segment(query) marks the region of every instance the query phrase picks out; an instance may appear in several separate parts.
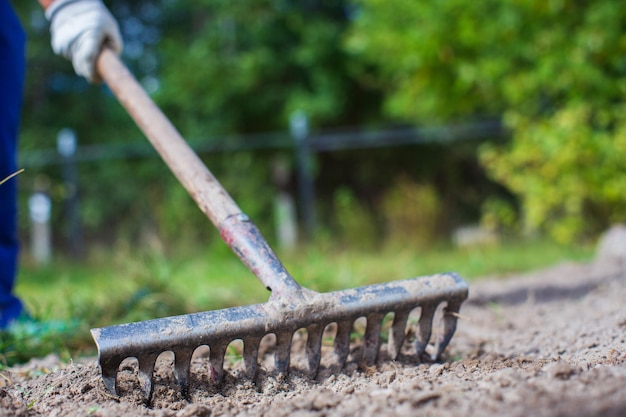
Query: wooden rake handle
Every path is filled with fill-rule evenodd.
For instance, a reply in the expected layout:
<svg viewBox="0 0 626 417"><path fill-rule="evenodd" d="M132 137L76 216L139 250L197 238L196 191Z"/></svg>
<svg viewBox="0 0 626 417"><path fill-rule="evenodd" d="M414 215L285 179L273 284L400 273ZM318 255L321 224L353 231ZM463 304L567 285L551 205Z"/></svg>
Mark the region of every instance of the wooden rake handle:
<svg viewBox="0 0 626 417"><path fill-rule="evenodd" d="M234 201L186 142L177 130L147 94L135 78L112 50L104 46L96 62L96 66L98 73L149 140L160 155L200 208L220 232L222 238L233 250L242 261L272 293L272 297L287 301L298 302L301 298L302 289L286 270L255 226Z"/></svg>
<svg viewBox="0 0 626 417"><path fill-rule="evenodd" d="M217 180L186 142L177 130L147 94L139 83L115 53L110 48L104 47L96 62L96 67L99 74L151 143L200 208L218 229L228 217L242 213L242 211Z"/></svg>

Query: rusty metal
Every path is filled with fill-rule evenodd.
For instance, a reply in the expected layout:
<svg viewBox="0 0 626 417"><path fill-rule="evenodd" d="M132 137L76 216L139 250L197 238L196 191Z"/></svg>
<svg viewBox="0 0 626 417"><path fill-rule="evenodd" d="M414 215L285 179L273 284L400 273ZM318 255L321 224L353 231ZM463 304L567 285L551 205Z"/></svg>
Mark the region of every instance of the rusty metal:
<svg viewBox="0 0 626 417"><path fill-rule="evenodd" d="M238 207L113 53L106 48L98 58L97 65L100 74L207 216L218 228L222 238L271 293L267 303L157 319L90 330L99 352L99 364L105 385L110 392L117 396L117 373L123 360L134 356L137 360L141 388L147 402L152 395L155 364L160 354L167 351L174 352L174 375L184 393L188 390L192 355L197 347L207 345L210 350L209 358L213 384L219 386L224 374L224 358L228 345L235 340L243 340L243 361L246 377L254 379L257 373L261 339L268 334L276 335L274 366L277 373L287 373L289 369L292 338L296 331L306 328L307 340L305 350L309 373L313 378L317 374L322 356L322 338L325 328L333 322L338 328L334 339L334 360L340 368L344 366L351 352L350 338L356 319L367 319L359 362L368 366L376 363L381 346L382 321L388 313L394 313L394 320L389 330L387 349L390 359L396 359L405 345L410 312L420 309L413 345L413 354L418 361L423 359L430 341L435 313L439 305L443 306L442 329L435 339L430 358L435 361L446 348L455 331L460 307L468 295L468 286L457 274L449 273L398 281L327 293L319 293L300 286L287 271L254 224Z"/></svg>

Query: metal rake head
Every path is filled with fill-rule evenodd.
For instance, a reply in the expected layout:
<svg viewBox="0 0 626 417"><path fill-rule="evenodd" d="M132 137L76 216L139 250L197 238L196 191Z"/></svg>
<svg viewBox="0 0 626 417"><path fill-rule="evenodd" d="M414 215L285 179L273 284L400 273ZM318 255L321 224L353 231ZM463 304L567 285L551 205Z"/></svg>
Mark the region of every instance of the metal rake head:
<svg viewBox="0 0 626 417"><path fill-rule="evenodd" d="M304 289L303 298L296 306L273 298L266 303L184 315L94 329L91 332L99 350L99 363L105 385L110 392L117 396L117 372L123 360L130 357L137 358L142 392L147 402L152 394L153 374L158 356L167 350L174 353L174 375L184 394L187 396L192 355L197 347L207 345L210 349L209 359L213 377L212 384L219 385L223 377L224 358L228 345L235 340L243 340L243 358L245 375L253 381L257 373L259 344L266 334L276 334L274 365L277 373L285 374L289 371L292 336L300 329L306 329L307 339L305 350L309 374L315 378L320 365L323 333L327 325L336 322L337 330L334 342L335 359L339 367L343 367L350 352L350 337L355 320L365 317L367 322L363 340L361 363L371 365L376 362L381 344L381 329L384 315L394 313L393 323L389 331L387 350L391 359L396 359L405 341L408 317L413 309L421 308L416 330L415 355L418 360L424 355L432 333L433 318L438 305L445 303L442 332L436 338L432 359L438 358L448 344L456 328L457 314L468 293L468 286L458 275L450 273L417 278L327 293L319 293Z"/></svg>
<svg viewBox="0 0 626 417"><path fill-rule="evenodd" d="M355 320L364 316L367 320L362 359L365 364L375 363L381 342L380 337L381 322L385 314L393 311L395 319L390 331L388 349L392 358L397 357L404 340L408 314L417 307L421 308L415 347L417 356L421 357L430 339L433 316L438 305L445 302L443 331L436 341L433 356L439 356L454 333L457 319L455 314L467 297L468 286L455 274L445 274L322 294L301 287L285 269L256 227L232 199L111 49L104 47L95 62L100 75L201 209L218 229L223 239L272 294L267 303L101 328L92 330L92 335L98 347L100 368L105 385L113 394L117 394L117 373L122 361L130 357L137 358L141 384L146 400L150 399L156 360L162 352L174 352L174 374L183 391L188 390L191 361L195 348L208 344L210 351L209 359L215 385L222 380L225 350L233 340L242 340L244 344L244 366L248 377L254 378L258 365L259 344L264 336L271 333L276 334L275 367L278 372L286 373L290 364L290 347L293 334L301 328L308 332L306 350L308 365L311 375L316 373L320 363L323 330L329 323L336 323L338 328L334 343L337 362L343 367L350 350L350 333Z"/></svg>

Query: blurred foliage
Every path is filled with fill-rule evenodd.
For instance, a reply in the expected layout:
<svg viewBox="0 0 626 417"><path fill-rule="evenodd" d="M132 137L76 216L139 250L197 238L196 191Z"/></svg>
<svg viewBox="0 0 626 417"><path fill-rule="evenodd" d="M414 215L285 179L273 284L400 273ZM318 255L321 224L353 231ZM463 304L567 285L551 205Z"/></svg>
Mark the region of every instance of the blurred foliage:
<svg viewBox="0 0 626 417"><path fill-rule="evenodd" d="M456 0L417 2L409 1L358 0L359 13L346 44L347 50L375 68L375 73L363 65L360 76L386 92L385 110L391 115L419 122L470 118L487 114L503 114L513 136L513 141L505 146L485 145L481 159L488 172L517 196L521 207L520 227L527 232L546 231L562 243L589 236L613 222L626 220L626 195L624 189L624 137L626 122L623 103L626 90L626 10L619 0L571 2L566 1L518 0L471 2ZM510 226L512 210L505 208L509 203L494 205L492 199L487 212L487 222Z"/></svg>
<svg viewBox="0 0 626 417"><path fill-rule="evenodd" d="M246 0L235 2L208 0L182 0L175 2L163 2L163 39L160 45L162 87L156 97L192 136L201 136L208 131L221 133L284 130L293 111L305 111L313 126L362 123L377 116L377 99L349 73L349 61L340 41L350 24L346 1L308 1L294 2L283 0Z"/></svg>
<svg viewBox="0 0 626 417"><path fill-rule="evenodd" d="M384 92L359 75L366 66L344 47L344 39L359 13L348 1L308 1L295 3L281 0L227 2L221 1L111 0L106 2L119 22L126 44L123 59L184 136L207 148L220 145L215 138L254 132L286 131L290 114L297 109L307 113L313 132L331 126L372 126L398 121L379 112ZM476 142L460 149L426 146L316 154L316 182L321 228L333 229L339 224L347 225L347 216L337 220L334 204L343 200L343 213L354 210L372 218L372 225L358 233L358 242L368 232L370 242L378 238L384 230L379 201L398 175L433 184L449 209L452 223L476 216L477 206L494 188L477 167ZM79 194L85 242L109 245L130 242L167 247L210 240L217 234L159 158L102 159L104 153L96 149L92 161L78 164ZM143 136L104 85L90 85L74 75L70 63L50 52L47 24L37 2L13 2L28 33L28 71L20 146L23 152L54 148L57 131L68 126L76 131L80 146L144 143ZM271 181L272 162L277 152L292 159L292 154L276 151L209 153L200 155L240 205L265 230L271 230L271 208L275 187ZM61 165L30 166L21 179L21 207L34 189L47 191L53 201L52 226L57 245L65 242L69 223L63 208L66 198L74 191L64 182ZM28 229L27 210L21 209L23 234ZM287 190L297 192L293 174Z"/></svg>
<svg viewBox="0 0 626 417"><path fill-rule="evenodd" d="M597 111L588 103L571 103L543 118L534 118L510 114L510 124L518 132L513 143L505 149L485 148L482 153L482 159L495 177L505 183L517 194L523 197L524 208L522 225L529 231L546 230L559 242L569 242L596 234L612 223L626 221L626 169L623 164L626 151L626 115L610 115L609 126L599 124L593 114ZM609 113L623 109L623 105L614 105Z"/></svg>
<svg viewBox="0 0 626 417"><path fill-rule="evenodd" d="M359 242L376 241L387 233L391 224L419 227L392 200L411 190L393 191L398 177L425 190L433 190L432 201L437 201L437 234L480 218L491 227L529 232L546 231L563 243L591 235L626 216L620 159L624 152L626 74L626 10L615 0L589 2L494 0L470 3L460 0L419 2L370 0L330 1L243 0L235 3L217 0L111 0L106 2L119 21L126 44L123 58L147 90L186 137L205 148L222 145L216 138L248 133L287 131L289 116L298 109L308 114L313 132L338 126L357 126L363 130L382 125L427 125L502 116L513 137L505 146L487 138L473 142L317 153L314 158L317 201L321 227L346 233ZM212 228L159 158L96 160L92 161L79 164L81 214L87 241L110 244L126 241L166 246L180 242L214 239ZM74 75L70 63L51 53L47 24L37 3L13 1L28 32L28 69L21 140L23 152L53 148L57 132L68 125L77 132L80 146L143 142L142 135L104 85L90 85ZM277 153L292 158L283 150L200 154L241 207L265 230L271 230L273 186L271 164ZM60 166L32 166L20 177L22 206L33 189L45 189L52 198L54 237L67 228L63 204L72 191L64 182ZM26 210L21 210L23 231L27 228ZM284 187L295 193L294 178Z"/></svg>
<svg viewBox="0 0 626 417"><path fill-rule="evenodd" d="M335 221L334 228L344 245L362 249L371 249L378 246L376 241L377 233L376 226L373 215L366 205L359 202L352 190L346 187L340 187L335 191L333 208Z"/></svg>
<svg viewBox="0 0 626 417"><path fill-rule="evenodd" d="M396 180L387 192L382 202L382 210L386 225L386 233L389 240L419 248L426 248L437 242L441 231L443 209L437 193L433 186L429 184L416 184L404 175Z"/></svg>
<svg viewBox="0 0 626 417"><path fill-rule="evenodd" d="M137 1L112 0L106 2L119 22L125 42L124 61L185 137L205 145L209 138L242 133L287 130L289 114L297 109L306 111L313 125L372 122L376 120L379 93L363 87L350 76L340 39L350 23L343 2L246 1L242 2L141 0ZM211 226L159 159L131 159L86 162L78 165L81 218L87 240L111 244L129 240L140 243L157 238L164 244L210 239L216 235ZM54 148L56 134L63 127L72 127L76 132L80 146L142 142L143 136L104 85L90 85L74 75L70 63L52 54L45 18L37 2L16 2L14 4L28 33L28 69L20 147L22 152ZM247 213L267 231L270 220L274 187L271 181L272 152L233 152L226 154L206 154L200 156ZM21 203L25 208L28 195L35 189L46 191L52 198L54 234L60 243L68 226L63 207L70 190L64 182L60 165L30 166L21 181ZM20 210L23 231L28 227L27 210Z"/></svg>

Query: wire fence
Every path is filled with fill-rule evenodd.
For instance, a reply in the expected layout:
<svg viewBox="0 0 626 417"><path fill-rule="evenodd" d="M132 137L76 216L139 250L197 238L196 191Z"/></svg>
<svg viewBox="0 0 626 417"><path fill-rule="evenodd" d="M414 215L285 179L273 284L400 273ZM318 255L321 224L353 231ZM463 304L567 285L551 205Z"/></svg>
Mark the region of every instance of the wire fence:
<svg viewBox="0 0 626 417"><path fill-rule="evenodd" d="M327 152L354 149L379 148L432 143L452 143L460 141L501 138L506 137L506 132L499 120L484 120L458 124L426 127L391 128L376 130L352 129L335 129L331 131L307 132L300 140L296 140L294 133L286 131L196 139L189 139L190 146L198 153L211 153L273 149L293 149L303 145L310 152ZM97 145L77 145L72 157L76 163L87 162L159 157L156 152L147 141L142 139L136 141ZM20 156L20 166L26 168L39 167L66 163L66 157L60 153L58 148L23 151Z"/></svg>
<svg viewBox="0 0 626 417"><path fill-rule="evenodd" d="M407 127L372 130L347 128L328 131L309 133L307 116L302 113L295 113L290 121L289 131L188 140L190 145L198 154L276 149L291 150L294 156L300 216L295 215L295 205L290 195L283 195L283 212L291 213L282 224L283 231L278 233L288 245L295 240L296 217L298 217L305 238L313 235L316 225L313 161L315 153L438 143L452 145L461 141L493 139L503 139L508 135L499 120L485 120L451 125L424 127ZM72 190L66 195L64 212L68 223L69 250L74 259L82 258L82 233L80 225L77 163L159 157L147 140L97 145L79 145L76 134L68 127L58 132L56 149L31 150L22 152L19 166L26 168L39 168L52 165L60 165L67 190ZM29 202L32 226L32 252L39 263L48 263L50 256L50 198L43 192L35 192Z"/></svg>

